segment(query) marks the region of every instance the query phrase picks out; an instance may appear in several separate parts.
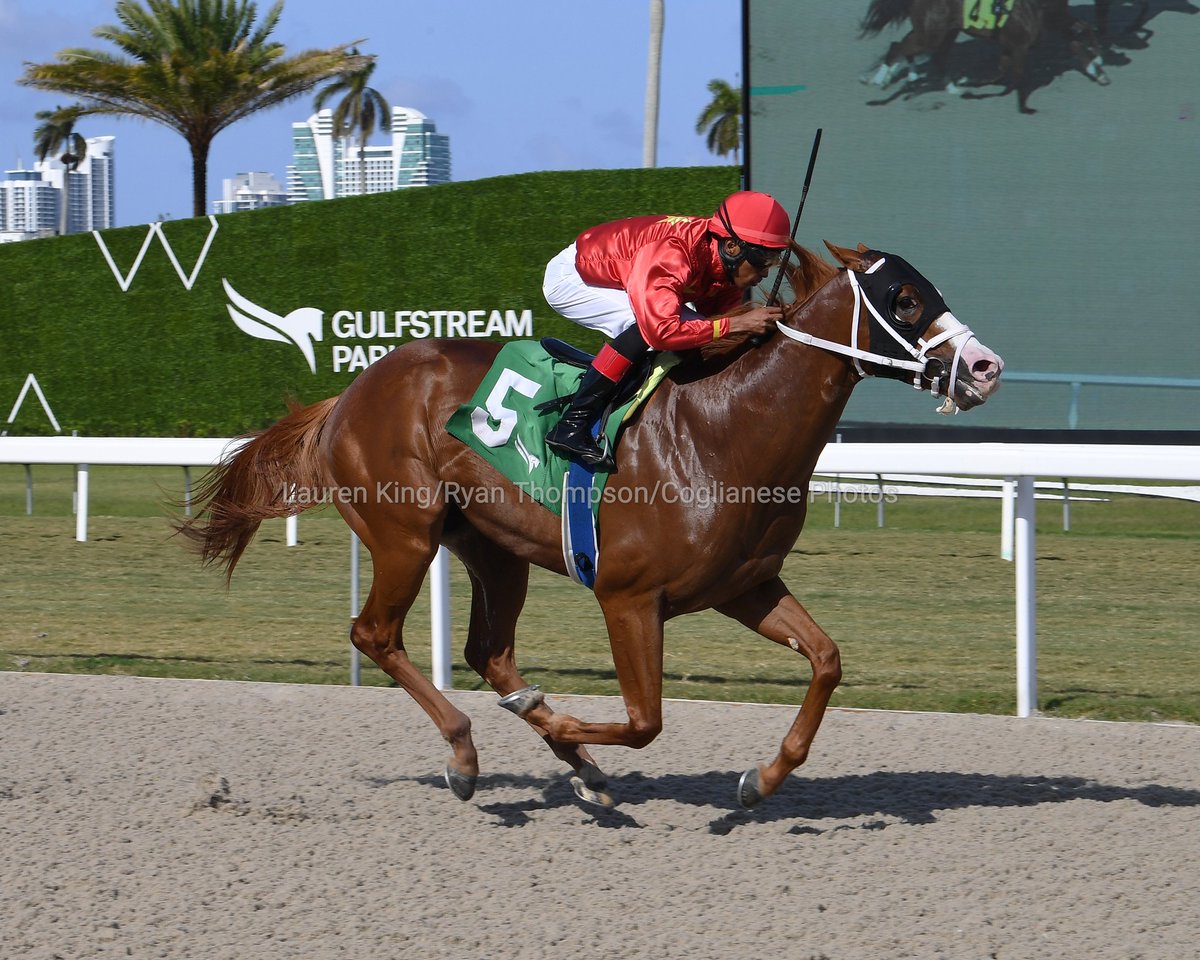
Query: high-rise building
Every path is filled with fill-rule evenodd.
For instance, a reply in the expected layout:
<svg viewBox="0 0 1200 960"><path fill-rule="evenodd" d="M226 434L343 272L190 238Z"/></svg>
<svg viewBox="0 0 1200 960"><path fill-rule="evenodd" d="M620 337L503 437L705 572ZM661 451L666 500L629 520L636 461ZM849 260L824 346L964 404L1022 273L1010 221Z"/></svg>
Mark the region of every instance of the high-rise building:
<svg viewBox="0 0 1200 960"><path fill-rule="evenodd" d="M334 180L335 152L340 154L344 142L332 137L332 110L322 110L304 122L292 123L293 149L293 163L287 169L287 185L289 201L293 203L335 197Z"/></svg>
<svg viewBox="0 0 1200 960"><path fill-rule="evenodd" d="M57 158L35 163L33 170L18 169L5 171L4 180L0 182L0 239L19 240L59 233L64 184L69 186L66 232L73 233L112 227L115 221L114 172L114 136L87 138L87 153L74 172L69 172Z"/></svg>
<svg viewBox="0 0 1200 960"><path fill-rule="evenodd" d="M403 108L393 108L392 133L398 160L395 167L395 188L401 188L449 182L451 171L449 136L437 134L435 124L419 111Z"/></svg>
<svg viewBox="0 0 1200 960"><path fill-rule="evenodd" d="M0 181L0 242L11 242L43 236L50 236L57 232L59 220L60 192L50 183L43 180L40 172L23 168L4 171L4 179Z"/></svg>
<svg viewBox="0 0 1200 960"><path fill-rule="evenodd" d="M449 137L436 132L436 125L418 110L395 106L391 111L391 144L361 148L354 138L333 138L332 110L323 110L301 123L293 123L293 163L288 169L288 198L291 203L387 191L450 181L450 160Z"/></svg>
<svg viewBox="0 0 1200 960"><path fill-rule="evenodd" d="M34 165L43 178L61 192L69 176L67 234L111 228L115 221L114 161L115 138L111 136L87 138L87 152L75 171L69 173L58 158L50 158Z"/></svg>
<svg viewBox="0 0 1200 960"><path fill-rule="evenodd" d="M213 201L213 213L219 214L284 205L289 202L287 193L272 174L263 172L238 173L234 178L223 180L223 199Z"/></svg>
<svg viewBox="0 0 1200 960"><path fill-rule="evenodd" d="M81 166L88 176L87 191L86 191L89 222L80 229L100 230L115 227L115 185L114 176L115 136L88 138L88 152Z"/></svg>

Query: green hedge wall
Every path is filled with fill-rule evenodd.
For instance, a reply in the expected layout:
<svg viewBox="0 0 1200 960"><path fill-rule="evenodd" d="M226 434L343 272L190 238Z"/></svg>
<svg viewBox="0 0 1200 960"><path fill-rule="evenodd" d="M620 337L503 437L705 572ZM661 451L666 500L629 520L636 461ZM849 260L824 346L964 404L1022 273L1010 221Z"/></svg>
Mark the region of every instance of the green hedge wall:
<svg viewBox="0 0 1200 960"><path fill-rule="evenodd" d="M84 234L0 246L0 415L6 416L29 374L34 374L64 432L84 435L229 436L265 426L283 414L286 395L308 402L343 391L359 369L334 370L333 353L399 344L412 337L337 337L331 321L339 311L381 312L391 333L396 311L499 311L532 317L532 336L558 336L594 350L599 339L555 315L540 295L544 264L582 229L603 220L648 213L708 214L739 183L736 167L565 172L528 174L221 216L214 234L208 218L167 222L160 227L180 267L173 266L163 243L145 225L102 232L117 272L110 268L95 237ZM322 312L323 339L315 343L316 373L294 343L248 336L231 320L224 280L245 299L281 317L306 306ZM48 434L54 431L31 390L8 431L13 434ZM190 279L208 240L212 241L189 290L181 276ZM115 273L131 278L124 291Z"/></svg>

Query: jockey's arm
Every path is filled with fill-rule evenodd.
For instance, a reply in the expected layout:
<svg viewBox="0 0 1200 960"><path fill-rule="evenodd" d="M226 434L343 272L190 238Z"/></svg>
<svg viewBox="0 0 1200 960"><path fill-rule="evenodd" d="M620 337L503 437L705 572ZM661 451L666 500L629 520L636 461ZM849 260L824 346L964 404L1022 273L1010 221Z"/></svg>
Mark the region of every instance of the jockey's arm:
<svg viewBox="0 0 1200 960"><path fill-rule="evenodd" d="M757 306L748 311L730 316L724 312L712 317L701 317L684 306L691 297L686 291L696 280L688 250L681 244L669 241L644 247L635 258L630 275L627 290L639 328L650 347L655 350L677 350L693 348L734 333L765 333L783 313L776 307ZM740 301L740 292L730 291L730 307Z"/></svg>

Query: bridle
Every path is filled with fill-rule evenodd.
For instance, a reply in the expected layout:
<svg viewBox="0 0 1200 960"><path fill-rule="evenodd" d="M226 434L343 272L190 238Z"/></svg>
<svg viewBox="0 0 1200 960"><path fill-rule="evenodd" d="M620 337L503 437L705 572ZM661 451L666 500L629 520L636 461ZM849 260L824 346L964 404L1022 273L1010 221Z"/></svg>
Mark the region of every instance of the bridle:
<svg viewBox="0 0 1200 960"><path fill-rule="evenodd" d="M886 315L892 315L891 303L876 303L881 294L869 295L853 269L847 269L846 273L854 295L854 307L849 344L823 339L776 321L778 329L789 339L852 359L855 370L860 377L877 375L908 381L911 373L911 385L918 390L923 390L922 380L928 382L930 394L938 397L944 378L946 382L945 401L937 412L945 414L958 413L958 405L950 395L957 378L963 349L976 336L947 309L909 332L913 339L909 340ZM858 346L860 320L864 304L872 319L872 329L884 332L892 339L886 343L894 355L864 350ZM956 341L953 359L949 366L940 358L928 356L929 352L947 341ZM940 322L949 326L928 340L922 335L927 328ZM884 254L864 273L872 274L883 267L888 255ZM870 374L862 365L863 361L874 364L878 370ZM915 278L932 288L918 273ZM901 351L912 359L903 359ZM938 295L940 306L945 304Z"/></svg>

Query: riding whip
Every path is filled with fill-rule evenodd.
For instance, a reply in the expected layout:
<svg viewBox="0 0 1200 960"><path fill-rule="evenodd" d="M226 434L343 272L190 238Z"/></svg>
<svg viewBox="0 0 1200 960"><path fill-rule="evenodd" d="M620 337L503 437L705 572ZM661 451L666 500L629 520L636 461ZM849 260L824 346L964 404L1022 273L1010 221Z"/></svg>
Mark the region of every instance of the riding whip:
<svg viewBox="0 0 1200 960"><path fill-rule="evenodd" d="M794 242L797 230L811 182L822 135L822 128L818 128L815 135L811 151L799 206L792 227L790 241ZM767 307L775 303L791 252L790 242L780 262L775 280L770 296L766 302Z"/></svg>

